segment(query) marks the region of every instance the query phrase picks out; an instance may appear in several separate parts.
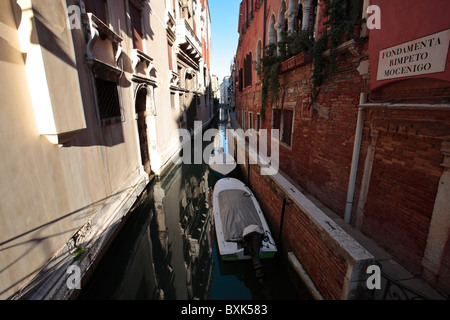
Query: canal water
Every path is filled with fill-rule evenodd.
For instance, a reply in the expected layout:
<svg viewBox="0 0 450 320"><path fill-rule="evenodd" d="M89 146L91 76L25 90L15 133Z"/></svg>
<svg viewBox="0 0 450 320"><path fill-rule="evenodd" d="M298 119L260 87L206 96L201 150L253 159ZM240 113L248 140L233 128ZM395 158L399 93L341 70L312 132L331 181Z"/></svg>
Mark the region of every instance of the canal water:
<svg viewBox="0 0 450 320"><path fill-rule="evenodd" d="M248 300L311 299L306 290L302 293L295 289L278 254L272 259L262 260L266 273L265 282L261 285L257 280L250 260L242 261L223 261L218 253L209 198L218 179L210 170L207 164L174 165L162 176L148 185L144 195L103 257L88 283L83 286L79 299L170 300L198 299L203 300ZM237 171L230 175L240 178Z"/></svg>

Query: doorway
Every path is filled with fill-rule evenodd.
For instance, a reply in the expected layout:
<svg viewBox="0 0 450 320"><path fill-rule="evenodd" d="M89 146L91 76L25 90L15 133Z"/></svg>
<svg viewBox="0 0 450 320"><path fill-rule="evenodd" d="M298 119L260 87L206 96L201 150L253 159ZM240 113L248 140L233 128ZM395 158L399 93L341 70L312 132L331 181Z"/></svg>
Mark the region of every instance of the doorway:
<svg viewBox="0 0 450 320"><path fill-rule="evenodd" d="M138 90L136 97L135 103L135 107L137 118L137 123L139 139L140 150L141 156L141 162L143 166L146 173L150 175L151 174L150 155L149 151L148 134L148 127L146 119L147 113L147 87L143 87Z"/></svg>

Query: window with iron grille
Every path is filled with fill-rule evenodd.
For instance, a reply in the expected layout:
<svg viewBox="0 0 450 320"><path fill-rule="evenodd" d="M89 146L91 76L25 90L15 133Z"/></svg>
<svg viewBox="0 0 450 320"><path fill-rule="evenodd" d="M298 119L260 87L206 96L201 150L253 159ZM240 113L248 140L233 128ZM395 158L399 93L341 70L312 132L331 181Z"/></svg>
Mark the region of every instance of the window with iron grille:
<svg viewBox="0 0 450 320"><path fill-rule="evenodd" d="M97 101L100 118L102 120L121 117L120 105L117 84L116 82L105 80L101 78L96 77L95 82L97 94Z"/></svg>

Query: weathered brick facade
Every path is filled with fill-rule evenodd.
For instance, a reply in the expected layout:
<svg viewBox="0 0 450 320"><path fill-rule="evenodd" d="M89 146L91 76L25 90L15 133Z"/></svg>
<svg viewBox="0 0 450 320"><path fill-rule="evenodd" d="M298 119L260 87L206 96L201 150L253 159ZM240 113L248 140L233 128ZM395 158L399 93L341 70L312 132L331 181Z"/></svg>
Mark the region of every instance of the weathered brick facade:
<svg viewBox="0 0 450 320"><path fill-rule="evenodd" d="M405 37L397 34L391 35L387 29L367 31L368 38L361 46L349 41L338 50L336 73L332 74L325 68L325 77L315 103L311 103L313 63L304 59L303 63L286 62L281 65L279 101L268 101L265 113L265 122L261 121L260 128L271 130L274 122L273 109L293 110L292 144L280 143L280 170L330 209L344 218L346 205L359 108L365 112L351 215L351 223L389 252L415 275L421 275L444 295L450 295L450 275L449 232L442 217L442 202L437 203L438 189L444 190L449 182L443 178L444 171L449 170L444 158L443 144L450 140L450 58L447 56L447 70L442 73L378 82L374 76L377 65L373 61L381 49L450 28L449 22L437 17L438 12L448 8L449 3L439 0L436 6L421 10L428 15L423 30L411 28ZM284 235L286 246L296 254L326 298L339 298L341 293L333 290L342 287L343 264L324 243L319 240L312 224L305 220L305 216L287 205ZM263 10L257 10L246 28L243 22L243 7L241 7L240 44L237 50L236 69L243 68L244 57L251 51L255 53L256 41L266 36L265 43L269 43L269 18L276 16L279 8L290 8L289 2L267 0L265 16ZM251 85L245 87L238 82L236 86L236 116L244 130L249 128L249 112L254 122L261 109L263 77L253 70ZM268 182L252 171L250 177L272 224L278 227L283 199ZM397 31L406 18L395 21L392 12L383 19L392 19L384 24ZM369 4L378 4L385 13L391 2L380 1L364 1L364 8ZM419 9L426 5L423 0L415 7L408 8L412 16L420 15ZM446 213L448 222L450 195L447 195ZM366 62L371 67L366 70L360 67ZM441 228L433 229L433 218ZM334 282L335 286L326 286L324 282ZM432 25L427 19L434 19L436 23ZM359 100L362 92L367 99ZM300 1L305 6L311 1ZM392 4L393 11L399 4ZM256 128L256 121L250 127Z"/></svg>
<svg viewBox="0 0 450 320"><path fill-rule="evenodd" d="M371 110L366 116L366 132L361 155L361 162L365 159L364 145L369 145L370 133L376 131L378 135L369 191L365 208L364 219L362 230L391 252L409 267L412 272L417 274L421 272L421 262L427 239L428 231L439 181L442 173L441 133L450 129L450 115L447 111L389 110Z"/></svg>

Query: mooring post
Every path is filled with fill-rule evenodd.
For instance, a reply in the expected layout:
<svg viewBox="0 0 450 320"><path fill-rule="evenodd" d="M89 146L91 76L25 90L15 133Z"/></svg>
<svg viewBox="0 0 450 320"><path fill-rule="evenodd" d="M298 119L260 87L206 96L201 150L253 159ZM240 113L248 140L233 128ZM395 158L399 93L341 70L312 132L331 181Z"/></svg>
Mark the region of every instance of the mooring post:
<svg viewBox="0 0 450 320"><path fill-rule="evenodd" d="M284 221L285 209L287 203L287 199L286 196L283 200L281 216L280 221L280 225L278 237L278 245L281 247L282 232L283 226Z"/></svg>

